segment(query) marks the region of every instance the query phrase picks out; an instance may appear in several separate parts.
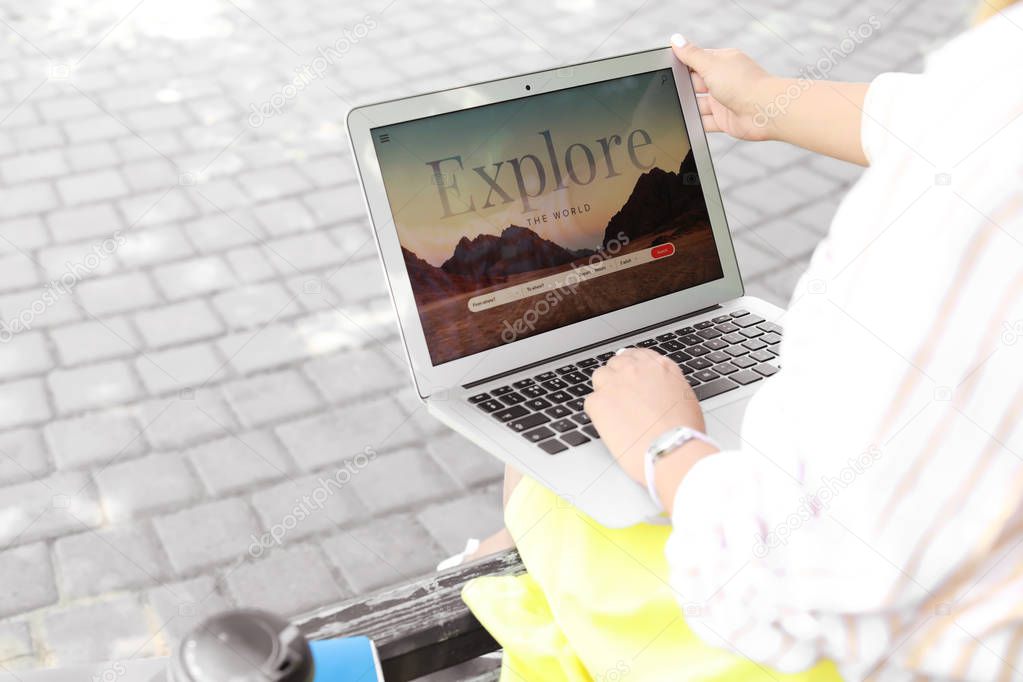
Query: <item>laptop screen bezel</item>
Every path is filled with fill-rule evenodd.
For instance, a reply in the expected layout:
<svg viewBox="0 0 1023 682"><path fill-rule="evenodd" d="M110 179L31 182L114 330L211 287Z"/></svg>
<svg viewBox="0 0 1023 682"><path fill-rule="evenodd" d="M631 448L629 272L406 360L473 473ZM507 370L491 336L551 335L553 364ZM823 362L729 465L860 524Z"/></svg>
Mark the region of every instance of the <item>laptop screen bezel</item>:
<svg viewBox="0 0 1023 682"><path fill-rule="evenodd" d="M676 59L669 47L631 54L353 108L346 117L350 142L362 183L364 197L399 324L399 328L419 395L425 397L521 368L569 351L648 327L743 295L743 287L689 71ZM719 279L538 334L441 364L432 364L377 159L371 131L376 128L466 109L667 68L672 69L687 132L699 175L724 276Z"/></svg>

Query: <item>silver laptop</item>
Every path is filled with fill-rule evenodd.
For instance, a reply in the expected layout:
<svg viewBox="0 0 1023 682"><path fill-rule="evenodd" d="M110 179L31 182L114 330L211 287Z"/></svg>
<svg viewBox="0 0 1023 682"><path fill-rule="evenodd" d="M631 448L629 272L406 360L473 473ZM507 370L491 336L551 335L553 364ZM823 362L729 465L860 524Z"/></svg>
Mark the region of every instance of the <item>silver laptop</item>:
<svg viewBox="0 0 1023 682"><path fill-rule="evenodd" d="M689 378L707 414L708 432L726 446L735 444L746 401L778 367L780 308L745 295L688 70L663 48L355 108L348 115L349 135L415 386L433 415L501 460L536 479L607 527L625 527L657 516L646 492L619 469L583 409L592 373L621 346L649 347L677 362Z"/></svg>

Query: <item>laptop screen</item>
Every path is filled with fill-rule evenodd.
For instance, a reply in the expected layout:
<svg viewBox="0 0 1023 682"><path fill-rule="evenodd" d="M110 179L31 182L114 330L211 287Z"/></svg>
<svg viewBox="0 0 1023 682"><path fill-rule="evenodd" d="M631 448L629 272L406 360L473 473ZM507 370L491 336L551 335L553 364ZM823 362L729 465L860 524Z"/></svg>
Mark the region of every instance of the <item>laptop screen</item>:
<svg viewBox="0 0 1023 682"><path fill-rule="evenodd" d="M387 196L431 359L437 365L724 277L671 70L663 69L379 127L371 131ZM622 332L610 327L608 337Z"/></svg>

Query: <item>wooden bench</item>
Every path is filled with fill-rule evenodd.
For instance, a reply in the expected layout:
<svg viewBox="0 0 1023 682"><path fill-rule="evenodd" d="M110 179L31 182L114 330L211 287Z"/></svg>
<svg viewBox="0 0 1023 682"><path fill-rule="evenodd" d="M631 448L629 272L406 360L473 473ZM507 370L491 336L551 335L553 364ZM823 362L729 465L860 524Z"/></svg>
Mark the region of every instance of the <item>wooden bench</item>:
<svg viewBox="0 0 1023 682"><path fill-rule="evenodd" d="M465 605L460 596L462 587L475 576L516 575L525 571L516 550L509 550L442 573L430 575L416 581L388 588L334 605L324 607L294 620L309 640L364 634L374 640L378 649L387 682L404 682L469 661L499 649L498 644L480 624ZM497 679L497 670L472 678L478 682Z"/></svg>

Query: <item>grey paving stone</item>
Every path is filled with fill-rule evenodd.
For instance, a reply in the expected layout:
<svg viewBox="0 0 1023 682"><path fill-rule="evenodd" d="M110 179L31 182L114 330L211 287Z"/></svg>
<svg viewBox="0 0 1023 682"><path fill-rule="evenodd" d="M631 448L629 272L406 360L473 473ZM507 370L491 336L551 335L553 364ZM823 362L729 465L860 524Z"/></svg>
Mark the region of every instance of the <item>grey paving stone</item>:
<svg viewBox="0 0 1023 682"><path fill-rule="evenodd" d="M14 621L7 621L0 624L0 664L3 668L8 670L21 668L23 665L19 659L23 659L32 655L34 650L28 625L24 622Z"/></svg>
<svg viewBox="0 0 1023 682"><path fill-rule="evenodd" d="M448 432L443 435L428 439L425 444L426 450L449 476L466 488L503 480L504 464L459 434L452 432Z"/></svg>
<svg viewBox="0 0 1023 682"><path fill-rule="evenodd" d="M126 364L121 361L107 361L77 368L53 370L47 377L47 381L54 398L56 409L61 415L128 402L140 396L140 390Z"/></svg>
<svg viewBox="0 0 1023 682"><path fill-rule="evenodd" d="M135 227L123 234L123 243L118 247L117 258L122 265L129 268L150 266L184 259L194 254L194 250L178 225L161 225L153 227Z"/></svg>
<svg viewBox="0 0 1023 682"><path fill-rule="evenodd" d="M26 379L15 381L9 381L0 385L0 429L41 422L49 418L52 414L44 386L42 381L38 379Z"/></svg>
<svg viewBox="0 0 1023 682"><path fill-rule="evenodd" d="M386 350L378 348L365 348L330 355L311 360L303 366L303 371L325 397L332 402L348 402L378 393L388 393L409 381L409 375L402 358L395 358Z"/></svg>
<svg viewBox="0 0 1023 682"><path fill-rule="evenodd" d="M255 217L259 223L268 234L278 236L309 231L318 225L303 204L293 199L283 199L283 200L268 202L254 207L253 212Z"/></svg>
<svg viewBox="0 0 1023 682"><path fill-rule="evenodd" d="M237 422L221 396L219 388L180 392L176 395L146 402L139 407L140 419L144 426L147 439L155 448L166 449L180 448L208 439L232 433L237 426Z"/></svg>
<svg viewBox="0 0 1023 682"><path fill-rule="evenodd" d="M792 214L789 218L819 235L826 235L830 228L831 223L837 210L839 201L835 200L822 200L808 206Z"/></svg>
<svg viewBox="0 0 1023 682"><path fill-rule="evenodd" d="M247 215L234 215L223 212L216 212L209 215L200 217L185 223L185 231L191 241L199 249L204 252L217 251L243 245L263 242L265 238L260 229Z"/></svg>
<svg viewBox="0 0 1023 682"><path fill-rule="evenodd" d="M139 312L135 316L135 323L149 348L160 348L212 337L223 331L223 326L210 307L208 303L200 299L194 299Z"/></svg>
<svg viewBox="0 0 1023 682"><path fill-rule="evenodd" d="M217 342L223 356L228 358L232 368L239 373L245 375L261 370L287 365L307 357L308 352L302 332L291 325L276 322L252 330L226 335Z"/></svg>
<svg viewBox="0 0 1023 682"><path fill-rule="evenodd" d="M474 494L429 506L416 514L417 520L429 531L431 535L449 555L462 551L469 537L484 538L503 527L502 495L499 487L494 487Z"/></svg>
<svg viewBox="0 0 1023 682"><path fill-rule="evenodd" d="M110 199L126 195L130 190L121 175L118 171L110 169L87 172L73 175L57 180L56 185L62 199L68 204L80 204L97 200Z"/></svg>
<svg viewBox="0 0 1023 682"><path fill-rule="evenodd" d="M275 239L267 243L267 255L272 264L283 274L291 274L295 272L303 272L341 263L345 258L344 252L331 241L324 233L317 231Z"/></svg>
<svg viewBox="0 0 1023 682"><path fill-rule="evenodd" d="M351 525L365 518L367 513L365 506L351 482L363 472L356 467L326 469L312 475L291 478L275 486L255 492L252 496L252 504L259 517L261 530L249 539L248 551L252 557L262 556L266 551L322 531Z"/></svg>
<svg viewBox="0 0 1023 682"><path fill-rule="evenodd" d="M175 300L212 292L231 287L236 281L231 271L221 259L210 256L206 256L158 267L154 272L154 277L163 293L170 299Z"/></svg>
<svg viewBox="0 0 1023 682"><path fill-rule="evenodd" d="M276 317L286 318L301 310L300 306L292 301L296 298L276 281L236 288L215 296L211 302L231 330L254 328L259 325L268 323Z"/></svg>
<svg viewBox="0 0 1023 682"><path fill-rule="evenodd" d="M215 346L209 343L198 343L169 349L149 352L135 360L135 367L148 394L157 395L175 391L191 390L209 383L219 382L226 375L226 367Z"/></svg>
<svg viewBox="0 0 1023 682"><path fill-rule="evenodd" d="M56 473L51 475L0 488L0 516L5 522L0 527L0 546L23 544L39 539L51 538L97 526L102 522L102 513L89 477L81 473Z"/></svg>
<svg viewBox="0 0 1023 682"><path fill-rule="evenodd" d="M0 272L4 273L3 279L0 283L0 290L12 291L34 287L42 283L42 278L39 273L35 261L28 254L18 253L11 253L0 257Z"/></svg>
<svg viewBox="0 0 1023 682"><path fill-rule="evenodd" d="M248 283L261 281L275 275L276 272L264 255L261 250L255 247L243 247L226 252L225 257L232 271L241 282Z"/></svg>
<svg viewBox="0 0 1023 682"><path fill-rule="evenodd" d="M148 594L148 600L154 610L166 636L167 644L172 648L186 634L201 623L206 618L231 607L230 602L222 595L211 577L204 576L190 580L174 583L166 583L151 590Z"/></svg>
<svg viewBox="0 0 1023 682"><path fill-rule="evenodd" d="M11 253L25 251L31 251L48 243L49 237L41 219L35 216L24 217L5 220L0 220L0 253Z"/></svg>
<svg viewBox="0 0 1023 682"><path fill-rule="evenodd" d="M238 176L238 180L249 196L258 201L274 199L299 193L311 188L309 181L296 170L288 165L274 168L269 168L243 173Z"/></svg>
<svg viewBox="0 0 1023 682"><path fill-rule="evenodd" d="M106 277L84 281L76 286L75 292L82 304L92 316L104 316L150 306L158 302L159 298L148 277L144 273L134 272L126 274Z"/></svg>
<svg viewBox="0 0 1023 682"><path fill-rule="evenodd" d="M292 616L338 600L345 595L333 579L329 566L317 548L307 545L275 550L262 559L242 565L228 574L226 581L231 594L240 607L265 609L286 616Z"/></svg>
<svg viewBox="0 0 1023 682"><path fill-rule="evenodd" d="M258 375L250 378L225 384L223 388L226 398L242 423L251 426L256 426L269 422L275 422L306 413L320 406L320 400L303 376L294 370L288 370Z"/></svg>
<svg viewBox="0 0 1023 682"><path fill-rule="evenodd" d="M40 213L56 208L58 204L56 196L48 183L41 182L16 185L5 189L5 200L0 206L0 218L8 218Z"/></svg>
<svg viewBox="0 0 1023 682"><path fill-rule="evenodd" d="M12 548L5 548L0 554L0 617L26 612L57 602L58 596L49 551L44 542Z"/></svg>
<svg viewBox="0 0 1023 682"><path fill-rule="evenodd" d="M136 354L143 345L133 327L123 318L117 317L104 320L89 320L56 328L51 331L49 335L57 351L58 356L63 365L75 365L89 363Z"/></svg>
<svg viewBox="0 0 1023 682"><path fill-rule="evenodd" d="M292 467L273 435L265 431L245 431L235 435L208 442L190 449L186 453L206 489L215 496L237 492L265 482L279 479L288 475Z"/></svg>
<svg viewBox="0 0 1023 682"><path fill-rule="evenodd" d="M103 465L116 458L128 458L142 453L147 446L141 427L128 411L114 411L88 414L81 417L52 421L44 427L43 431L57 467L61 470L73 469L90 465Z"/></svg>
<svg viewBox="0 0 1023 682"><path fill-rule="evenodd" d="M360 499L375 513L392 511L420 506L427 501L447 498L458 489L453 479L441 469L427 453L421 450L404 449L393 453L377 455L351 482ZM408 485L397 486L393 483L401 477Z"/></svg>
<svg viewBox="0 0 1023 682"><path fill-rule="evenodd" d="M805 228L801 224L790 217L786 216L762 224L750 230L746 235L753 243L771 253L781 254L786 260L805 259L816 246L820 239L819 235Z"/></svg>
<svg viewBox="0 0 1023 682"><path fill-rule="evenodd" d="M111 204L105 203L97 203L56 211L48 215L48 225L55 240L59 243L73 242L88 238L112 236L117 230L123 230L126 226L123 219Z"/></svg>
<svg viewBox="0 0 1023 682"><path fill-rule="evenodd" d="M328 283L347 301L360 301L387 296L386 282L381 264L375 260L346 261L330 278Z"/></svg>
<svg viewBox="0 0 1023 682"><path fill-rule="evenodd" d="M62 665L152 656L156 651L156 644L144 611L135 597L119 597L99 602L66 607L49 611L42 620L42 634L53 656L53 663Z"/></svg>
<svg viewBox="0 0 1023 682"><path fill-rule="evenodd" d="M201 487L182 457L177 453L161 452L125 461L117 460L96 471L94 475L104 513L110 521L118 522L159 511L179 508L200 497L202 493Z"/></svg>
<svg viewBox="0 0 1023 682"><path fill-rule="evenodd" d="M69 172L69 168L60 149L50 149L43 151L27 154L0 162L0 175L6 183L13 183L57 177Z"/></svg>
<svg viewBox="0 0 1023 682"><path fill-rule="evenodd" d="M54 362L44 338L40 332L26 332L14 336L4 343L0 343L0 381L10 378L42 373L54 367Z"/></svg>
<svg viewBox="0 0 1023 682"><path fill-rule="evenodd" d="M44 443L38 429L16 429L0 433L0 486L40 477L48 473L51 467Z"/></svg>
<svg viewBox="0 0 1023 682"><path fill-rule="evenodd" d="M320 544L333 565L337 567L356 594L363 594L381 587L406 581L434 571L436 565L448 555L434 542L427 531L411 514L398 514L377 519L325 539Z"/></svg>
<svg viewBox="0 0 1023 682"><path fill-rule="evenodd" d="M120 525L107 529L85 532L56 539L53 546L54 558L60 577L60 592L63 597L72 599L98 595L108 592L160 584L169 571L166 561L148 525L142 522L128 525Z"/></svg>
<svg viewBox="0 0 1023 682"><path fill-rule="evenodd" d="M409 419L393 399L380 399L343 409L332 411L280 425L276 429L277 434L294 460L305 470L314 470L365 452L369 448L375 451L393 449L402 443L390 437Z"/></svg>
<svg viewBox="0 0 1023 682"><path fill-rule="evenodd" d="M56 281L67 287L77 288L84 281L96 279L117 273L117 265L116 254L118 238L100 237L90 240L51 246L39 250L35 259L48 283Z"/></svg>
<svg viewBox="0 0 1023 682"><path fill-rule="evenodd" d="M154 523L159 538L174 570L180 575L217 564L229 562L244 556L253 536L259 530L250 509L241 499L229 498L196 506L176 513L155 518Z"/></svg>

